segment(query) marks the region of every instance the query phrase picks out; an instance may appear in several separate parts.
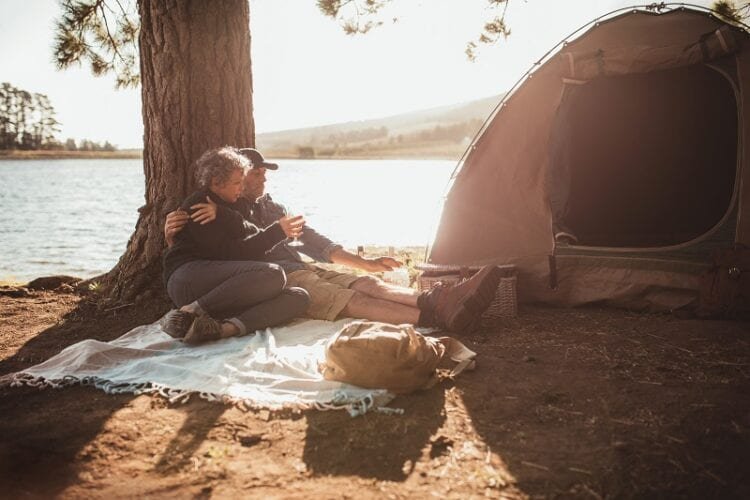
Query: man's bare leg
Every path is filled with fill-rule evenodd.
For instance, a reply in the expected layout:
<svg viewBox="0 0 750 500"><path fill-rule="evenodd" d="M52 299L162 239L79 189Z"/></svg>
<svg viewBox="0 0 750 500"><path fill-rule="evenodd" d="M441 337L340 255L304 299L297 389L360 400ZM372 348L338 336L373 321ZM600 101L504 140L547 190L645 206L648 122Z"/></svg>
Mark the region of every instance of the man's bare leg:
<svg viewBox="0 0 750 500"><path fill-rule="evenodd" d="M345 308L341 311L341 316L359 318L395 324L407 323L417 325L420 313L419 309L395 302L381 299L369 296L362 293L355 293Z"/></svg>
<svg viewBox="0 0 750 500"><path fill-rule="evenodd" d="M365 276L358 279L351 284L349 288L371 297L408 306L411 308L417 308L417 298L421 293L413 289L390 284L376 278L369 276Z"/></svg>

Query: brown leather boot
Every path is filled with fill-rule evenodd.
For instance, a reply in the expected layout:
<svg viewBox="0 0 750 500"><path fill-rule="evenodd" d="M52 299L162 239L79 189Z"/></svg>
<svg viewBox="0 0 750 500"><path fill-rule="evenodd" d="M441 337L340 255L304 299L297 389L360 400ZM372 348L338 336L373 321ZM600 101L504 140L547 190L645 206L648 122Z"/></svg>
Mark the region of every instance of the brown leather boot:
<svg viewBox="0 0 750 500"><path fill-rule="evenodd" d="M466 281L450 287L442 287L434 290L435 294L431 301L434 305L433 314L436 325L454 333L469 333L479 328L481 315L491 303L494 298L500 279L500 274L496 266L490 265L483 267L480 271Z"/></svg>

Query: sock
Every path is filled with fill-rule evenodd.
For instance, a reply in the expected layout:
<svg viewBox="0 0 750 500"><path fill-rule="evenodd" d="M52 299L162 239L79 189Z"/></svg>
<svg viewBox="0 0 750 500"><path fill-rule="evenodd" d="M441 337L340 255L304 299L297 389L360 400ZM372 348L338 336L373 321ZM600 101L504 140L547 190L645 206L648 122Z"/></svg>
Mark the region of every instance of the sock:
<svg viewBox="0 0 750 500"><path fill-rule="evenodd" d="M417 326L426 327L430 327L435 326L434 313L430 310L424 309L420 309L419 317L417 322Z"/></svg>
<svg viewBox="0 0 750 500"><path fill-rule="evenodd" d="M197 300L192 303L188 305L192 311L194 315L201 316L206 315L206 313L200 305Z"/></svg>

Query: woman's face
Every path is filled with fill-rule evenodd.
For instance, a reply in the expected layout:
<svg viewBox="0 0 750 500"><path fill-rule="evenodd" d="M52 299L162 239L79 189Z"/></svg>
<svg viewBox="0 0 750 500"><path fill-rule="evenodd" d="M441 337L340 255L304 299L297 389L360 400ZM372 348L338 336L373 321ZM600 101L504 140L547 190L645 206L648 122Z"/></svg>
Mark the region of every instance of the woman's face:
<svg viewBox="0 0 750 500"><path fill-rule="evenodd" d="M225 182L221 182L216 179L212 179L210 187L210 190L226 202L231 203L236 202L242 192L244 172L242 169L234 169L229 177Z"/></svg>

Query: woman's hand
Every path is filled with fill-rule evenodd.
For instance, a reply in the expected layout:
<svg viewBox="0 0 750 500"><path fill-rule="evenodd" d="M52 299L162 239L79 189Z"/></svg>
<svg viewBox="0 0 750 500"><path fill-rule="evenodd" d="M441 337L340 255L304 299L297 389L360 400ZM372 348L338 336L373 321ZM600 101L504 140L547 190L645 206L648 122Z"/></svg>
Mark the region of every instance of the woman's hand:
<svg viewBox="0 0 750 500"><path fill-rule="evenodd" d="M295 216L284 216L278 221L284 232L288 238L295 238L299 237L302 233L302 229L305 225L305 221L302 215Z"/></svg>
<svg viewBox="0 0 750 500"><path fill-rule="evenodd" d="M178 209L167 214L164 229L165 241L170 248L173 244L175 235L181 231L187 223L189 219L189 215L185 211Z"/></svg>
<svg viewBox="0 0 750 500"><path fill-rule="evenodd" d="M208 196L206 197L207 203L198 203L190 207L194 211L190 216L193 221L202 225L209 223L216 219L217 211L217 205Z"/></svg>

